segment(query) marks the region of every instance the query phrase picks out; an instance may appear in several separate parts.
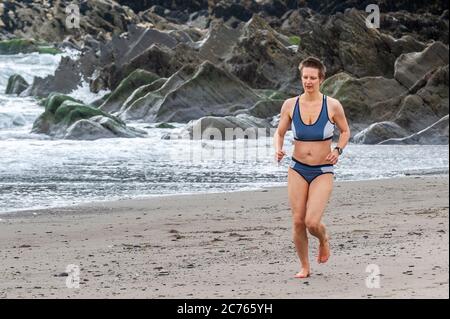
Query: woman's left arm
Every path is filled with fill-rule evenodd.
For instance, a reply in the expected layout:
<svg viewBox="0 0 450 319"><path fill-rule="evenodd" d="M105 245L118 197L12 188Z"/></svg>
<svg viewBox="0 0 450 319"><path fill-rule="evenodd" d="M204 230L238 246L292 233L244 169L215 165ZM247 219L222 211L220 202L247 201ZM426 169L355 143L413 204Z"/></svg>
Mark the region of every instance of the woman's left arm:
<svg viewBox="0 0 450 319"><path fill-rule="evenodd" d="M338 142L336 146L342 149L347 145L350 138L350 130L345 114L343 107L338 100L334 100L333 107L334 111L333 120L340 132ZM326 159L334 165L338 162L339 153L335 148L327 155Z"/></svg>

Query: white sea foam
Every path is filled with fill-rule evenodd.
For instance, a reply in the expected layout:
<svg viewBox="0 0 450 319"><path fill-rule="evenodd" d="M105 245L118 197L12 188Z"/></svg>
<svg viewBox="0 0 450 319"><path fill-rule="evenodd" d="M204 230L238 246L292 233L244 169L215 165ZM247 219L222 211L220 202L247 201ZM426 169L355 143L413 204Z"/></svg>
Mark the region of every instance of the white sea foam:
<svg viewBox="0 0 450 319"><path fill-rule="evenodd" d="M102 90L97 93L90 92L89 83L83 80L81 84L74 90L70 93L68 95L83 102L87 104L89 104L102 97L106 94L110 92L109 90Z"/></svg>

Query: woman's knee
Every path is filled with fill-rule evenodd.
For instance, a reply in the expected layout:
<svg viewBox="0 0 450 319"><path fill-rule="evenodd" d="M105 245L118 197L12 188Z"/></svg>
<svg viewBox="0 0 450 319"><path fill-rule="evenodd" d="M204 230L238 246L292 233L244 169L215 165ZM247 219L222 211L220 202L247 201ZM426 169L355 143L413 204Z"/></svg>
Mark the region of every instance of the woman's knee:
<svg viewBox="0 0 450 319"><path fill-rule="evenodd" d="M311 232L317 232L319 229L320 225L320 221L316 219L312 219L310 218L305 220L305 225L307 229Z"/></svg>
<svg viewBox="0 0 450 319"><path fill-rule="evenodd" d="M296 216L294 215L293 221L294 231L296 232L301 231L306 229L306 226L304 217Z"/></svg>

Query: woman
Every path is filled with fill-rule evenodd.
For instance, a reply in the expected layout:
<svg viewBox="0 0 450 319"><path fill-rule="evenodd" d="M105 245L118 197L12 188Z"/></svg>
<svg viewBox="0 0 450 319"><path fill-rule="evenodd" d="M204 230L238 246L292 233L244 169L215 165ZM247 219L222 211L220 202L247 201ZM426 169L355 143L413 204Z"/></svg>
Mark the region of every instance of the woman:
<svg viewBox="0 0 450 319"><path fill-rule="evenodd" d="M297 97L287 99L281 107L279 124L274 136L275 155L278 162L286 155L283 146L285 133L291 127L295 139L292 159L288 172L288 194L292 212L293 222L293 239L300 261L301 269L294 277L299 278L305 278L310 276L311 270L308 253L308 240L307 231L319 239L318 263L325 263L330 255L329 238L325 226L321 221L324 210L332 192L333 184L333 165L337 163L338 159L349 140L350 132L343 108L338 100L326 96L320 92L320 86L325 77L325 67L319 59L312 57L308 57L300 63L299 67L304 93ZM335 126L339 128L340 134L336 147L331 148Z"/></svg>

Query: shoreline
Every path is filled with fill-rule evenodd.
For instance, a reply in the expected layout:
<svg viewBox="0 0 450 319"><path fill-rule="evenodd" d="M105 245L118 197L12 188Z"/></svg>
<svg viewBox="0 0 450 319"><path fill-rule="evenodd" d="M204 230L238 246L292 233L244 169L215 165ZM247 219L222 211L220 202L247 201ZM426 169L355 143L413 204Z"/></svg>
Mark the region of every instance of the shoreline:
<svg viewBox="0 0 450 319"><path fill-rule="evenodd" d="M309 242L312 276L306 280L294 279L293 275L298 271L298 263L291 237L291 219L286 187L265 188L261 190L191 195L180 195L90 203L67 207L0 215L0 253L4 268L0 278L0 298L285 298L448 298L449 261L448 256L448 183L448 175L413 176L363 181L337 181L324 215L324 221L330 232L331 256L328 263L319 266L316 261L317 243L311 235ZM66 288L66 267L71 264L80 266L80 289ZM372 264L379 265L381 285L379 289L367 289L365 281L369 274L365 269Z"/></svg>
<svg viewBox="0 0 450 319"><path fill-rule="evenodd" d="M25 216L29 214L43 212L61 209L75 208L77 207L89 205L102 205L102 203L111 203L124 201L145 200L150 200L154 198L161 198L183 196L198 196L212 194L223 194L239 192L252 192L257 191L283 188L287 187L287 181L286 184L282 186L277 186L257 187L245 189L241 189L222 191L205 192L185 193L156 194L140 195L133 197L126 197L114 199L96 200L90 200L74 203L70 205L60 205L44 207L43 206L39 206L14 210L8 210L0 213L0 222L4 218L10 218L16 216ZM400 178L434 177L442 177L449 176L449 170L445 171L442 171L426 173L414 173L398 176L377 178L358 180L343 180L335 181L335 183L360 182L383 180L388 180Z"/></svg>

